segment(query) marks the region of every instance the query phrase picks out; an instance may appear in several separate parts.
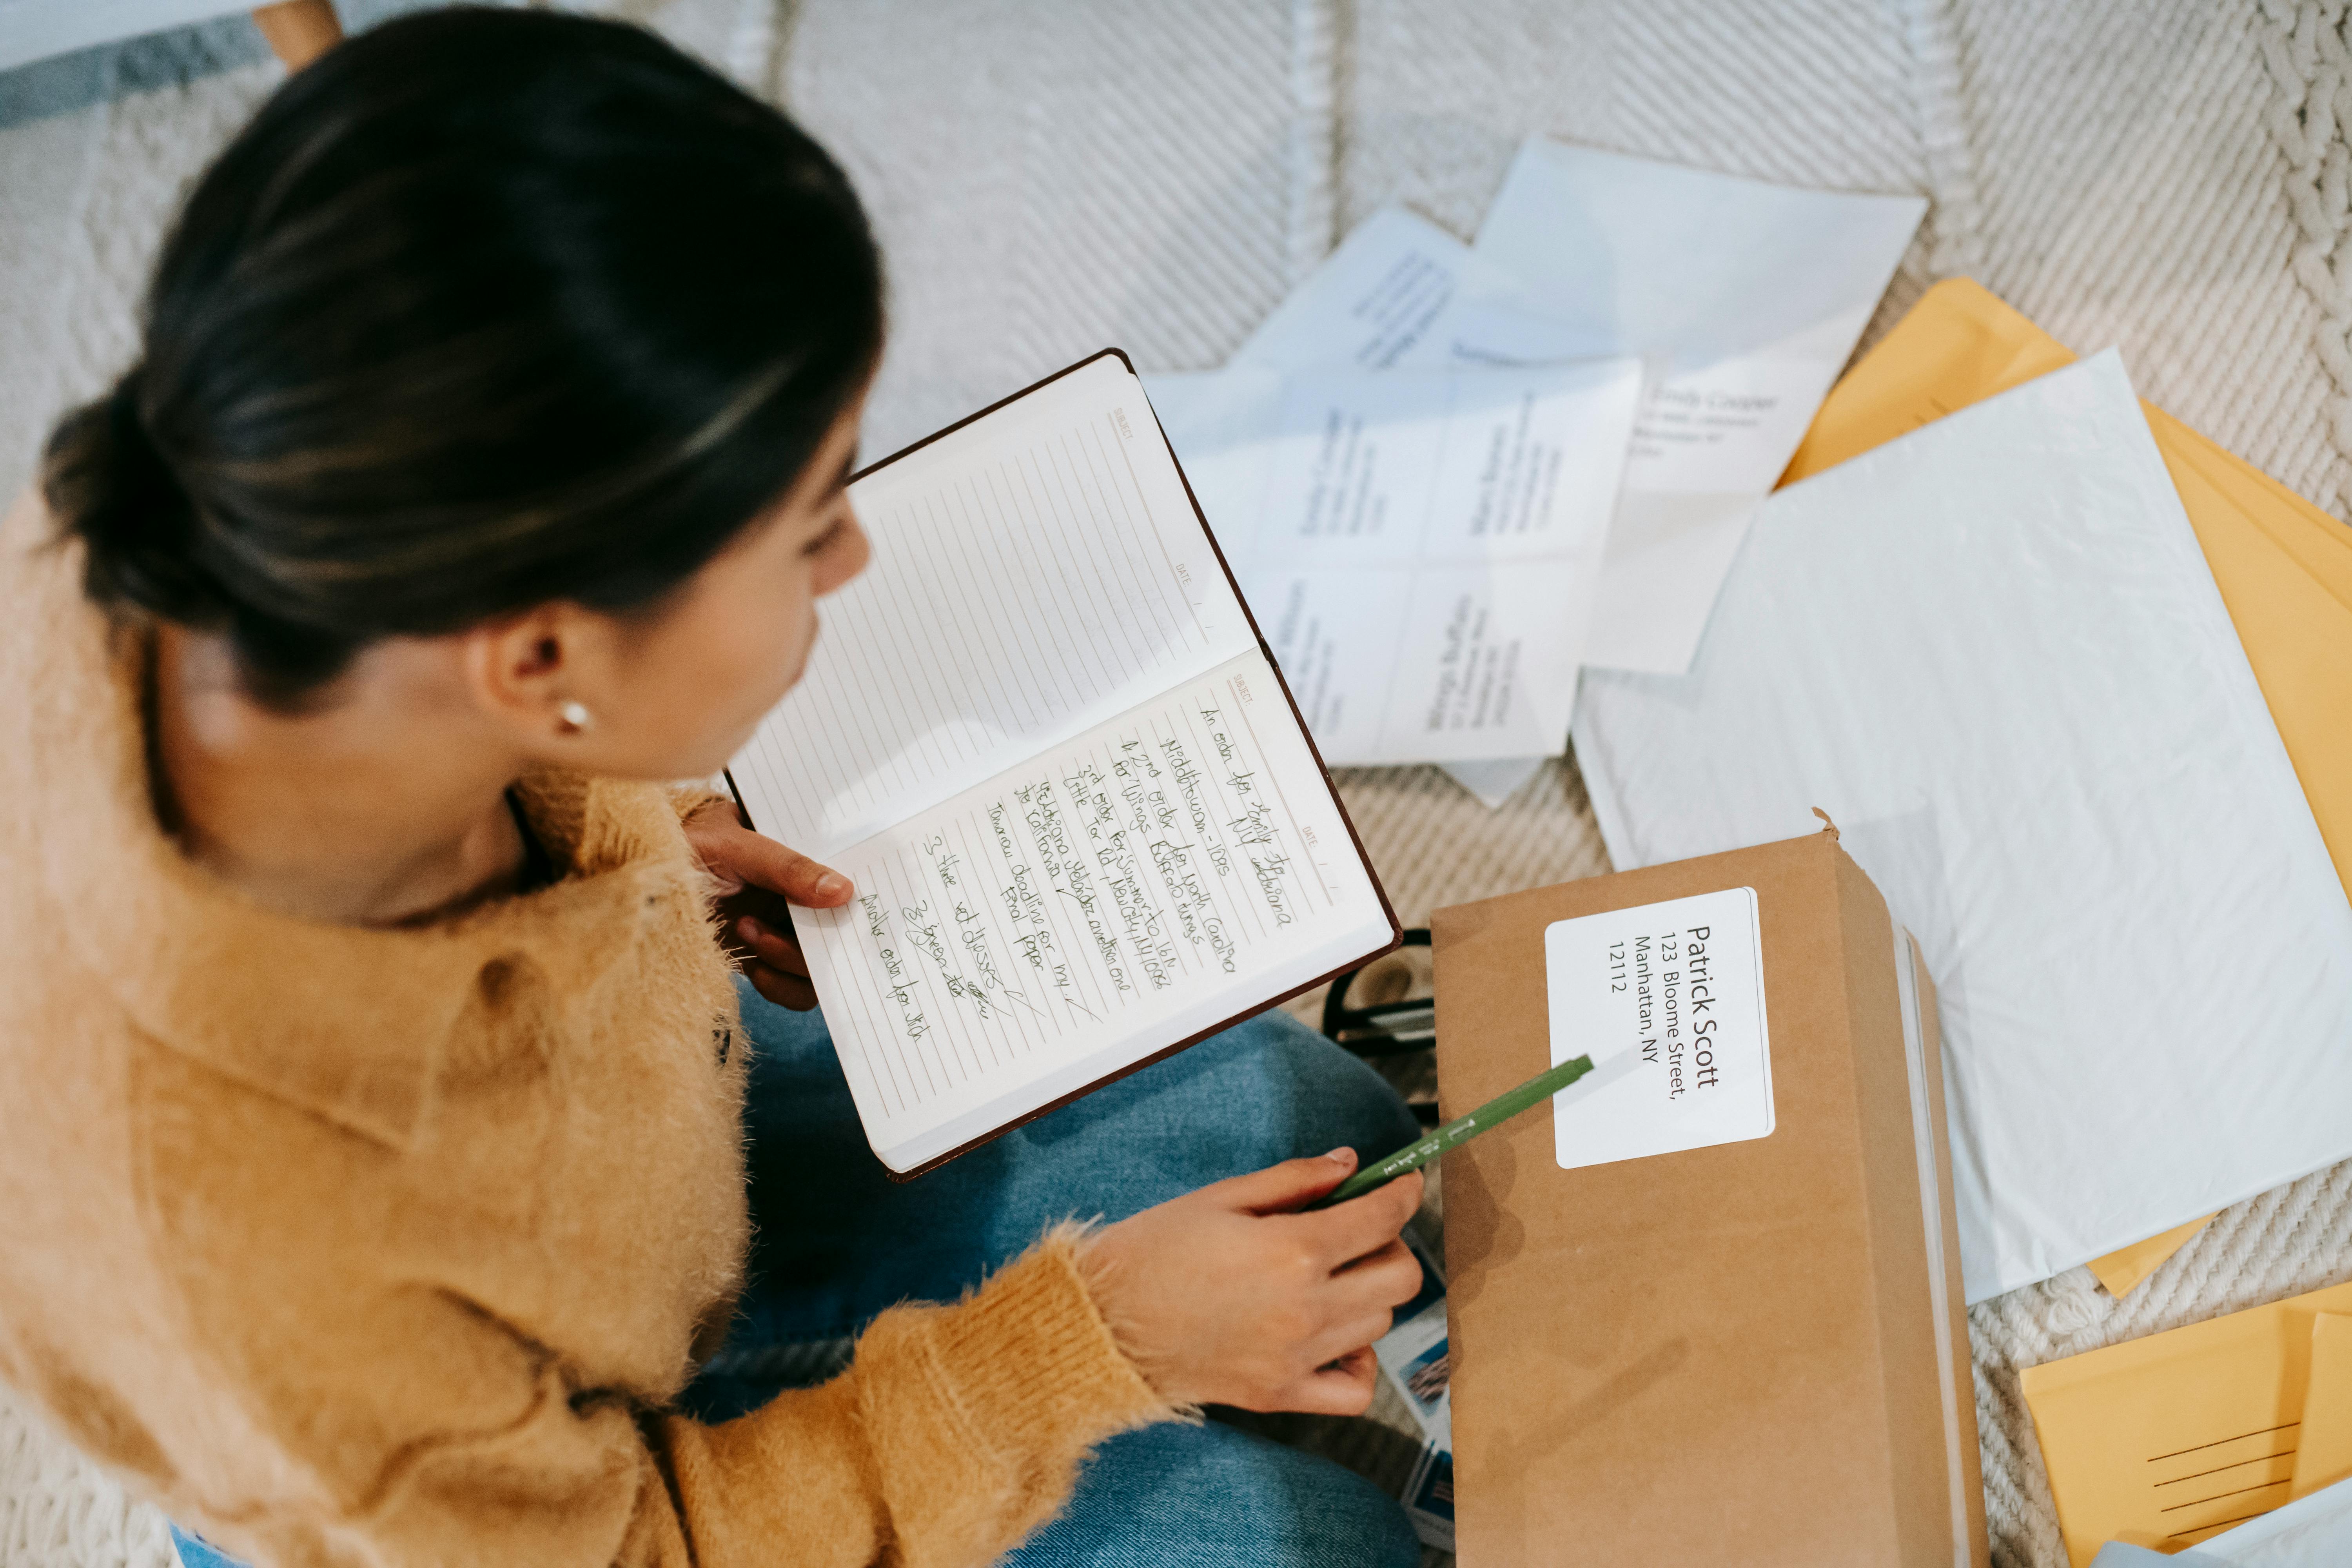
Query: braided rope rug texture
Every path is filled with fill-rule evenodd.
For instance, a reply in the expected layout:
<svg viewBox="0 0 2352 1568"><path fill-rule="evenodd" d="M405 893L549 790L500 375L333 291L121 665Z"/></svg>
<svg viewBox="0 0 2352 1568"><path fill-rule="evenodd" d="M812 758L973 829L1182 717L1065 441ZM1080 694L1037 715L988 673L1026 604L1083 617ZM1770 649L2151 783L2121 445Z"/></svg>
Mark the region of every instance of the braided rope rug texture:
<svg viewBox="0 0 2352 1568"><path fill-rule="evenodd" d="M1187 5L1043 0L637 0L579 6L635 16L792 108L838 153L867 196L891 262L895 338L870 413L871 449L887 449L1108 342L1152 370L1213 366L1358 218L1395 199L1469 235L1520 137L1532 132L1800 184L1927 193L1934 206L1872 330L1882 331L1937 277L1973 275L2080 352L2119 344L2142 393L2341 516L2352 500L2352 54L2344 0L1204 0ZM0 96L0 488L24 483L47 421L121 368L153 238L188 181L278 78L229 22L100 52L83 63L104 77L77 107L13 119ZM2238 1205L2120 1303L2077 1270L1972 1310L1969 1325L1996 1563L2051 1568L2065 1561L2015 1369L2352 1276L2352 1165ZM1402 918L1419 924L1436 905L1607 870L1607 861L1572 763L1554 763L1491 813L1432 768L1357 770L1340 786ZM0 1567L168 1563L160 1519L64 1448L0 1391Z"/></svg>

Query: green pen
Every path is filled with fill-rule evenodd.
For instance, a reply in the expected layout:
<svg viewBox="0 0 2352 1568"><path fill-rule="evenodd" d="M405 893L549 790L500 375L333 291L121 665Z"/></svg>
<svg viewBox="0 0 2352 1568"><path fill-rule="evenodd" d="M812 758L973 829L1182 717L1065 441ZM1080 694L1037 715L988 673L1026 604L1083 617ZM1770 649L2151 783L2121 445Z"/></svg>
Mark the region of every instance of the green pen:
<svg viewBox="0 0 2352 1568"><path fill-rule="evenodd" d="M1328 1194L1305 1207L1308 1212L1355 1198L1424 1164L1437 1155L1548 1100L1593 1068L1589 1054L1564 1061L1465 1115L1436 1129L1377 1163L1360 1169Z"/></svg>

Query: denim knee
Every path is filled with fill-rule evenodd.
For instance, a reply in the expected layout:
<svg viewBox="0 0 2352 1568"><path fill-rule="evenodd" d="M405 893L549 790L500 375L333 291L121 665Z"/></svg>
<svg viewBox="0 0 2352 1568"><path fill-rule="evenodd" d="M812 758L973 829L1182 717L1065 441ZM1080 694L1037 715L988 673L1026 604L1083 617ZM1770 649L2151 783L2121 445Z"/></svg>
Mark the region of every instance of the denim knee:
<svg viewBox="0 0 2352 1568"><path fill-rule="evenodd" d="M1399 1503L1361 1478L1331 1462L1211 1421L1198 1426L1161 1425L1114 1437L1097 1448L1064 1511L1005 1560L1005 1568L1413 1568L1420 1561L1420 1545Z"/></svg>
<svg viewBox="0 0 2352 1568"><path fill-rule="evenodd" d="M1256 1016L1194 1050L1231 1042L1230 1050L1252 1058L1252 1074L1260 1090L1286 1110L1286 1116L1260 1122L1273 1141L1260 1152L1259 1166L1348 1144L1367 1159L1382 1155L1418 1137L1422 1131L1411 1110L1388 1082L1368 1063L1286 1013L1276 1008Z"/></svg>

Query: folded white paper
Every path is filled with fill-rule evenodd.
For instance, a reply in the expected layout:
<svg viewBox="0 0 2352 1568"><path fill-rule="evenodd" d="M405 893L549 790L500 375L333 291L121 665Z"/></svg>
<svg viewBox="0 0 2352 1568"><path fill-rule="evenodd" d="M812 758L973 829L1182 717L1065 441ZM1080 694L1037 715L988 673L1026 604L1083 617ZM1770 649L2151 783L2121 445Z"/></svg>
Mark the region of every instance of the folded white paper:
<svg viewBox="0 0 2352 1568"><path fill-rule="evenodd" d="M2218 1568L2221 1561L2200 1551L2189 1551L2169 1554L2141 1546L2112 1541L2104 1545L2087 1568Z"/></svg>
<svg viewBox="0 0 2352 1568"><path fill-rule="evenodd" d="M1364 220L1232 356L1232 366L1252 365L1289 373L1331 369L1443 369L1594 358L1620 353L1603 324L1556 320L1537 298L1501 267L1480 258L1454 235L1402 208L1389 205Z"/></svg>
<svg viewBox="0 0 2352 1568"><path fill-rule="evenodd" d="M1923 949L1939 993L1966 1293L1971 1301L2027 1284L2352 1154L2352 911L2119 361L2109 353L1973 406L1773 497L1763 506L1687 676L1586 671L1573 733L1613 864L1633 868L1803 833L1820 806Z"/></svg>
<svg viewBox="0 0 2352 1568"><path fill-rule="evenodd" d="M1606 531L1640 391L1639 362L1620 360L1459 372L1281 372L1245 366L1211 376L1153 378L1147 385L1189 479L1327 762L1336 765L1437 762L1544 751L1565 734Z"/></svg>
<svg viewBox="0 0 2352 1568"><path fill-rule="evenodd" d="M2352 1482L2339 1482L2280 1507L2200 1542L2195 1549L2193 1562L2227 1564L2231 1568L2340 1568L2352 1562ZM2187 1554L2163 1560L2180 1563Z"/></svg>
<svg viewBox="0 0 2352 1568"><path fill-rule="evenodd" d="M1920 199L1796 190L1534 140L1522 149L1472 248L1427 221L1391 206L1367 219L1234 355L1234 363L1296 372L1323 367L1417 368L1627 355L1646 356L1654 373L1613 523L1585 658L1592 665L1667 671L1685 669L1753 505L1776 480L1866 322L1926 207ZM1456 778L1490 805L1500 805L1559 744L1553 735L1517 759L1489 751L1476 766L1448 765Z"/></svg>
<svg viewBox="0 0 2352 1568"><path fill-rule="evenodd" d="M1400 207L1381 208L1351 232L1328 259L1278 308L1234 355L1232 363L1295 373L1341 366L1365 370L1417 369L1533 363L1610 356L1614 340L1601 326L1554 319L1521 283L1448 232ZM1491 807L1499 806L1563 745L1564 736L1551 733L1514 756L1496 750L1445 763L1446 771Z"/></svg>
<svg viewBox="0 0 2352 1568"><path fill-rule="evenodd" d="M1534 139L1523 145L1480 229L1474 253L1521 287L1515 300L1559 323L1556 331L1588 353L1650 355L1657 367L1625 473L1588 663L1674 673L1686 668L1753 507L1776 482L1876 306L1927 206L1921 197L1805 191Z"/></svg>
<svg viewBox="0 0 2352 1568"><path fill-rule="evenodd" d="M1444 770L1490 809L1500 808L1540 769L1546 758L1541 756L1525 756L1446 763Z"/></svg>

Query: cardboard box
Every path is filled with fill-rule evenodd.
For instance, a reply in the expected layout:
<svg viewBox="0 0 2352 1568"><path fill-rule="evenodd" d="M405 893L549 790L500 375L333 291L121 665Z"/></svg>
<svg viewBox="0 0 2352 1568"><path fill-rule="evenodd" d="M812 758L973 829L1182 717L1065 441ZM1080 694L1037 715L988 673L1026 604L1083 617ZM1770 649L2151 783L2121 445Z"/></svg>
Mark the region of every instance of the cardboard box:
<svg viewBox="0 0 2352 1568"><path fill-rule="evenodd" d="M1592 1098L1530 1113L1444 1157L1458 1544L1464 1568L1527 1564L1984 1565L1989 1560L1932 989L1913 945L1830 833L1440 910L1433 918L1439 1074L1444 1114L1452 1118L1570 1055L1593 1055ZM1716 1026L1742 961L1756 967L1766 1131L1718 1117L1729 1141L1564 1169L1583 1142L1622 1147L1624 1127L1709 1093L1751 1044ZM1687 914L1646 906L1751 889L1754 935L1676 924ZM1555 923L1637 909L1554 932ZM1583 1013L1580 997L1623 984Z"/></svg>

